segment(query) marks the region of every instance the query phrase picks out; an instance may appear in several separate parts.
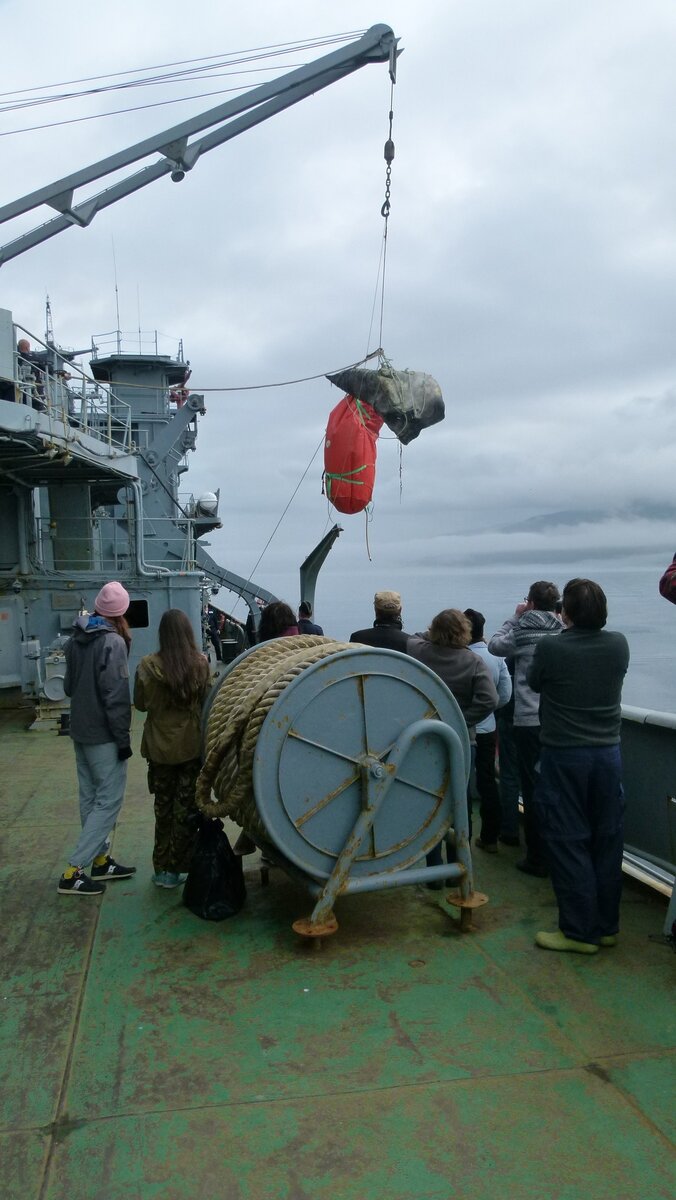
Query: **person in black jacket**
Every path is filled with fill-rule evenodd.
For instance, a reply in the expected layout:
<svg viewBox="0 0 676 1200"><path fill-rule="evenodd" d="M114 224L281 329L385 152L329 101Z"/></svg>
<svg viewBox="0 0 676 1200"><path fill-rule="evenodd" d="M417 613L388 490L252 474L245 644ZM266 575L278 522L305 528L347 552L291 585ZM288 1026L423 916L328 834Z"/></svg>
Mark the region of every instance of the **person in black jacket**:
<svg viewBox="0 0 676 1200"><path fill-rule="evenodd" d="M312 621L313 610L309 601L304 600L299 604L297 625L300 634L320 636L323 636L323 628Z"/></svg>
<svg viewBox="0 0 676 1200"><path fill-rule="evenodd" d="M352 633L349 640L353 643L359 643L380 648L392 649L405 654L409 635L403 630L401 597L399 593L385 590L377 592L374 597L375 620L372 627Z"/></svg>
<svg viewBox="0 0 676 1200"><path fill-rule="evenodd" d="M119 865L108 855L109 835L115 824L125 793L128 759L132 753L130 742L131 706L129 686L128 655L131 638L124 616L129 606L129 594L118 581L105 584L95 599L95 613L78 617L74 624L74 633L65 646L66 668L64 688L71 700L70 731L75 750L82 831L57 888L60 894L81 896L98 895L105 891L104 882L132 877L137 868ZM92 862L91 878L83 869Z"/></svg>
<svg viewBox="0 0 676 1200"><path fill-rule="evenodd" d="M221 625L221 615L214 608L210 606L207 613L207 626L209 638L212 644L218 662L222 662Z"/></svg>

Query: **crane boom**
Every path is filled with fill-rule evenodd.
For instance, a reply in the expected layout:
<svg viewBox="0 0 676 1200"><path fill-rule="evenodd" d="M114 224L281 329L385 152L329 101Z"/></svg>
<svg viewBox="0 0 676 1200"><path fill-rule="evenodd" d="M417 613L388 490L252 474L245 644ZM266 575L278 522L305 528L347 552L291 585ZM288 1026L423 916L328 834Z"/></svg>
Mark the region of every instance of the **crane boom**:
<svg viewBox="0 0 676 1200"><path fill-rule="evenodd" d="M45 204L61 214L0 247L0 266L72 225L86 227L101 210L167 174L176 182L181 181L200 156L316 92L372 62L389 62L390 77L395 81L398 40L389 26L379 24L372 27L360 38L344 47L196 116L28 194L0 208L0 223L8 221ZM73 201L76 189L120 170L155 153L160 153L160 159L77 204ZM220 126L190 142L190 138L212 126Z"/></svg>

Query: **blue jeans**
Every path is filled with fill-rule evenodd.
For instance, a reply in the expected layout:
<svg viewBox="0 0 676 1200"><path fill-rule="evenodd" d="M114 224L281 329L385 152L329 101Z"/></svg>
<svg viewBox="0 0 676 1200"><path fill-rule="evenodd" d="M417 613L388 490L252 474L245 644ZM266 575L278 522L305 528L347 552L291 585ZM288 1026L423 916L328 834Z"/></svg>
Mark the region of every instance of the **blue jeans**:
<svg viewBox="0 0 676 1200"><path fill-rule="evenodd" d="M583 942L598 943L600 937L617 934L622 876L624 797L621 780L620 745L595 747L542 747L535 801L540 831L547 848L551 878L559 908L559 927L566 936Z"/></svg>
<svg viewBox="0 0 676 1200"><path fill-rule="evenodd" d="M105 850L108 836L114 826L124 798L127 774L127 760L119 761L116 743L88 744L74 742L79 790L80 815L82 827L81 835L68 861L75 866L85 866Z"/></svg>

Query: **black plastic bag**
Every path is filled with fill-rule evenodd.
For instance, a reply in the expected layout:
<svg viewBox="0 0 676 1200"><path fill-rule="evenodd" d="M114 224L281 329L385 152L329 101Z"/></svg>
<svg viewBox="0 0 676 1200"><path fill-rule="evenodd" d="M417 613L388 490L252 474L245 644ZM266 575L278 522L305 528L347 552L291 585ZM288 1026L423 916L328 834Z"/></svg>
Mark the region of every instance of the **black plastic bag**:
<svg viewBox="0 0 676 1200"><path fill-rule="evenodd" d="M204 920L220 921L235 915L243 906L246 896L241 857L234 855L221 820L202 818L189 872L183 891L183 903L196 915Z"/></svg>
<svg viewBox="0 0 676 1200"><path fill-rule="evenodd" d="M410 370L396 371L387 364L374 371L360 367L354 367L326 376L332 383L352 396L369 404L381 417L403 445L407 445L418 436L422 430L444 419L445 409L440 386L430 374Z"/></svg>

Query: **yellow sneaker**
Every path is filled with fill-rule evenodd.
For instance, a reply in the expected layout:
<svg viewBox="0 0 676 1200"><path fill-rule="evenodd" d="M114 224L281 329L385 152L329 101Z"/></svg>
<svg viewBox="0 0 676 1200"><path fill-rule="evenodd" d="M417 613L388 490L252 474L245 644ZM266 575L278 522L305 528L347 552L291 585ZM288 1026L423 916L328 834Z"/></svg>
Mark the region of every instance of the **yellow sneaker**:
<svg viewBox="0 0 676 1200"><path fill-rule="evenodd" d="M536 934L535 941L538 946L545 949L556 951L566 951L589 955L598 953L599 946L595 944L569 939L561 930L550 933L542 931Z"/></svg>

